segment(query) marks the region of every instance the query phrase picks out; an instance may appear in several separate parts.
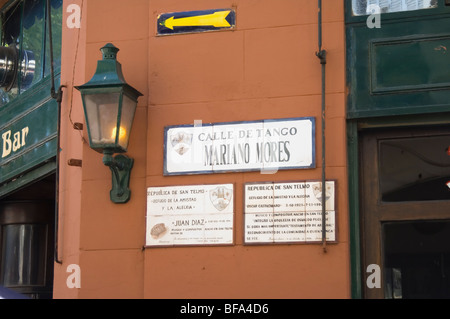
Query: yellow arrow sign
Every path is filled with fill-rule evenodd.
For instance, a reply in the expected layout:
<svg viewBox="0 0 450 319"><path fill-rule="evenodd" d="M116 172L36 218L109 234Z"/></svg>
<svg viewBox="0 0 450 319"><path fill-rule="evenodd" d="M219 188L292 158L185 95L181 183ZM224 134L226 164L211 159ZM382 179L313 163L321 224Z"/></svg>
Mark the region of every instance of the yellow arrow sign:
<svg viewBox="0 0 450 319"><path fill-rule="evenodd" d="M189 17L179 18L175 19L174 16L167 19L164 23L166 27L172 30L175 27L201 26L226 27L232 27L226 19L230 11L220 11L218 12L214 12L213 14L209 14Z"/></svg>

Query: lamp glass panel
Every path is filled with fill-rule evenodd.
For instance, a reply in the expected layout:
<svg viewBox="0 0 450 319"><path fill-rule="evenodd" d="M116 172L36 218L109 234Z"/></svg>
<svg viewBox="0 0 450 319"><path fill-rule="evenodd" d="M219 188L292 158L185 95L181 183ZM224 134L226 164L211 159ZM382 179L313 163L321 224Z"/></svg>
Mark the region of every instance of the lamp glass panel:
<svg viewBox="0 0 450 319"><path fill-rule="evenodd" d="M137 102L130 98L124 94L123 97L122 115L121 120L120 127L119 144L122 148L127 149L131 130L136 108Z"/></svg>
<svg viewBox="0 0 450 319"><path fill-rule="evenodd" d="M107 144L114 144L116 136L118 112L118 108L120 93L110 93L90 94L85 96L86 119L90 133L91 146L99 146Z"/></svg>

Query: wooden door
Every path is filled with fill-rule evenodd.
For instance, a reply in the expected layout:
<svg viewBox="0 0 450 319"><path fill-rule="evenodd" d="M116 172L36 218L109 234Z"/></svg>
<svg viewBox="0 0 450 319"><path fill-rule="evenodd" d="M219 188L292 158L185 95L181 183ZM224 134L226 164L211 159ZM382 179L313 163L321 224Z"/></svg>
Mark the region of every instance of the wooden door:
<svg viewBox="0 0 450 319"><path fill-rule="evenodd" d="M446 127L430 127L374 130L364 132L360 138L361 214L361 229L363 273L367 275L366 269L370 265L379 265L381 270L381 288L369 288L366 284L366 276L363 280L364 298L429 298L450 297L450 127ZM427 281L422 280L428 276L432 279Z"/></svg>

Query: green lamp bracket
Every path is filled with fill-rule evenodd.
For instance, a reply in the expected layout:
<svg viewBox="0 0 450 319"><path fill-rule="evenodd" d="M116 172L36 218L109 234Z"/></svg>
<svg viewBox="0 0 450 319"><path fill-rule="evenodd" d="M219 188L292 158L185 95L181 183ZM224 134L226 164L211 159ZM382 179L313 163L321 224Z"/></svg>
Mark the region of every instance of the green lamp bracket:
<svg viewBox="0 0 450 319"><path fill-rule="evenodd" d="M129 185L131 170L133 166L134 160L124 155L116 155L114 158L112 153L105 150L104 152L103 163L111 169L112 175L112 188L110 192L110 198L112 202L117 203L125 203L129 201L131 192L129 188Z"/></svg>

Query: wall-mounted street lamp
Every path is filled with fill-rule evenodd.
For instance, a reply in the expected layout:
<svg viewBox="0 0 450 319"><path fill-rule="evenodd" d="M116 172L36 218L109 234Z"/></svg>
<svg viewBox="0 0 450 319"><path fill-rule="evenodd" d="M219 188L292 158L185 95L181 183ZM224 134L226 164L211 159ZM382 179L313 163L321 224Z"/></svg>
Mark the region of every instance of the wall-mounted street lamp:
<svg viewBox="0 0 450 319"><path fill-rule="evenodd" d="M101 50L104 59L98 61L96 72L90 81L80 86L74 87L81 92L89 140L90 147L98 152L103 153L103 163L112 170L112 189L110 193L111 200L115 203L126 203L130 197L129 181L131 169L133 165L133 159L120 154L113 157L113 153L126 153L128 146L129 138L137 104L137 100L141 93L126 83L122 73L121 65L116 59L118 48L108 42Z"/></svg>

